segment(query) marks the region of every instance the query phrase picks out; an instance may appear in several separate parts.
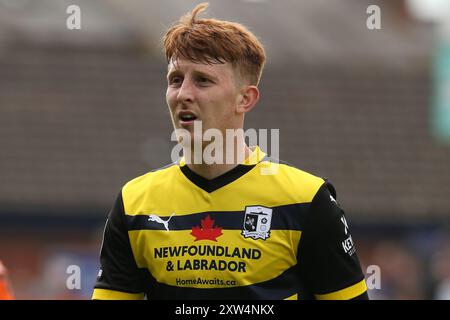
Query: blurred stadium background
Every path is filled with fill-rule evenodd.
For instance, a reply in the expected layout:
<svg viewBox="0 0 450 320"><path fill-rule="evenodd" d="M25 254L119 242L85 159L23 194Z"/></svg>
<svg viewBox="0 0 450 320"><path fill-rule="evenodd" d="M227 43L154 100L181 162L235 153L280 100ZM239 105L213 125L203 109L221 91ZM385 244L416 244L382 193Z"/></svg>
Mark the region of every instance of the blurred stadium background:
<svg viewBox="0 0 450 320"><path fill-rule="evenodd" d="M346 211L364 270L372 264L381 268L381 289L370 290L371 299L450 299L450 27L450 5L448 0L419 1L313 0L210 0L208 16L238 21L248 26L264 43L269 58L261 85L262 98L256 110L247 119L246 128L280 128L280 158L317 175L329 178L337 188L339 200ZM165 101L165 65L160 39L168 26L200 1L89 0L0 0L0 258L8 268L15 296L19 299L89 299L98 269L98 255L106 216L120 187L128 180L170 162L172 128ZM81 8L81 30L68 30L66 8L73 3ZM381 30L368 30L366 8L373 3L381 8ZM81 269L81 289L69 290L66 286L68 265L78 265Z"/></svg>

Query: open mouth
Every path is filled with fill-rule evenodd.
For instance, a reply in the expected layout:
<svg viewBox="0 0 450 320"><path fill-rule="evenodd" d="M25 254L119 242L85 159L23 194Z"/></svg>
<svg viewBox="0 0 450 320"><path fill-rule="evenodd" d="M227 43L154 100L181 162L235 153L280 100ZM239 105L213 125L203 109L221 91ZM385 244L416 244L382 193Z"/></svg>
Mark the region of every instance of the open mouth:
<svg viewBox="0 0 450 320"><path fill-rule="evenodd" d="M189 111L183 111L179 113L179 119L183 122L189 122L197 120L197 116L193 113Z"/></svg>

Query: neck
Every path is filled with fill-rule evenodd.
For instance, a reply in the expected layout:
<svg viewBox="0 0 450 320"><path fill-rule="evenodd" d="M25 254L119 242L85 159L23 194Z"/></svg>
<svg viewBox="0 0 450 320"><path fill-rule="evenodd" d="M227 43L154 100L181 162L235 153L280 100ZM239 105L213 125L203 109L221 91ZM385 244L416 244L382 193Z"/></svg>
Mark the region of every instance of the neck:
<svg viewBox="0 0 450 320"><path fill-rule="evenodd" d="M207 164L203 157L201 163L196 163L193 161L187 164L188 168L197 174L209 180L213 179L231 170L236 167L241 163L247 158L248 158L252 151L246 144L243 140L241 143L234 144L234 156L233 161L222 161L221 163L217 163ZM194 159L194 153L190 150L183 149L184 155L189 151L191 155L191 159ZM223 159L226 160L226 149L223 153ZM206 146L202 149L202 156Z"/></svg>

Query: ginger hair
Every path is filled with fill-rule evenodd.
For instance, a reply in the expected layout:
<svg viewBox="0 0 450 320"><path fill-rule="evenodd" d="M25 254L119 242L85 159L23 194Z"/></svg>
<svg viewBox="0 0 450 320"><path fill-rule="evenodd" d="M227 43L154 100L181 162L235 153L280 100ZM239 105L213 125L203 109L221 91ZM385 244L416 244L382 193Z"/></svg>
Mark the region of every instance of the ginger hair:
<svg viewBox="0 0 450 320"><path fill-rule="evenodd" d="M239 23L214 19L198 19L197 15L202 12L208 7L209 3L201 3L195 7L192 11L183 16L171 27L167 31L163 39L166 58L168 63L179 58L183 58L196 63L201 63L212 64L229 62L238 70L243 80L252 85L258 85L259 83L266 59L265 50L260 42L253 33L249 31L246 27Z"/></svg>

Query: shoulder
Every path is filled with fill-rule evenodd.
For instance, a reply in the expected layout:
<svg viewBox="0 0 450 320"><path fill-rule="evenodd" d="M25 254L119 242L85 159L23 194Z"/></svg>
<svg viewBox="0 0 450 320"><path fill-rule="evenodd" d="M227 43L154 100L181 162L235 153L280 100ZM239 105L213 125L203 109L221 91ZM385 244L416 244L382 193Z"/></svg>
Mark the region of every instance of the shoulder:
<svg viewBox="0 0 450 320"><path fill-rule="evenodd" d="M124 200L136 197L140 195L153 189L168 179L178 171L178 163L172 163L163 167L153 170L135 178L129 181L123 186L121 190L122 196Z"/></svg>
<svg viewBox="0 0 450 320"><path fill-rule="evenodd" d="M288 188L295 194L299 195L303 195L304 198L302 202L311 202L321 188L328 183L327 179L315 175L299 168L287 162L269 157L264 158L261 162L262 169L266 168L268 175L272 175L274 180L275 178L278 183Z"/></svg>

